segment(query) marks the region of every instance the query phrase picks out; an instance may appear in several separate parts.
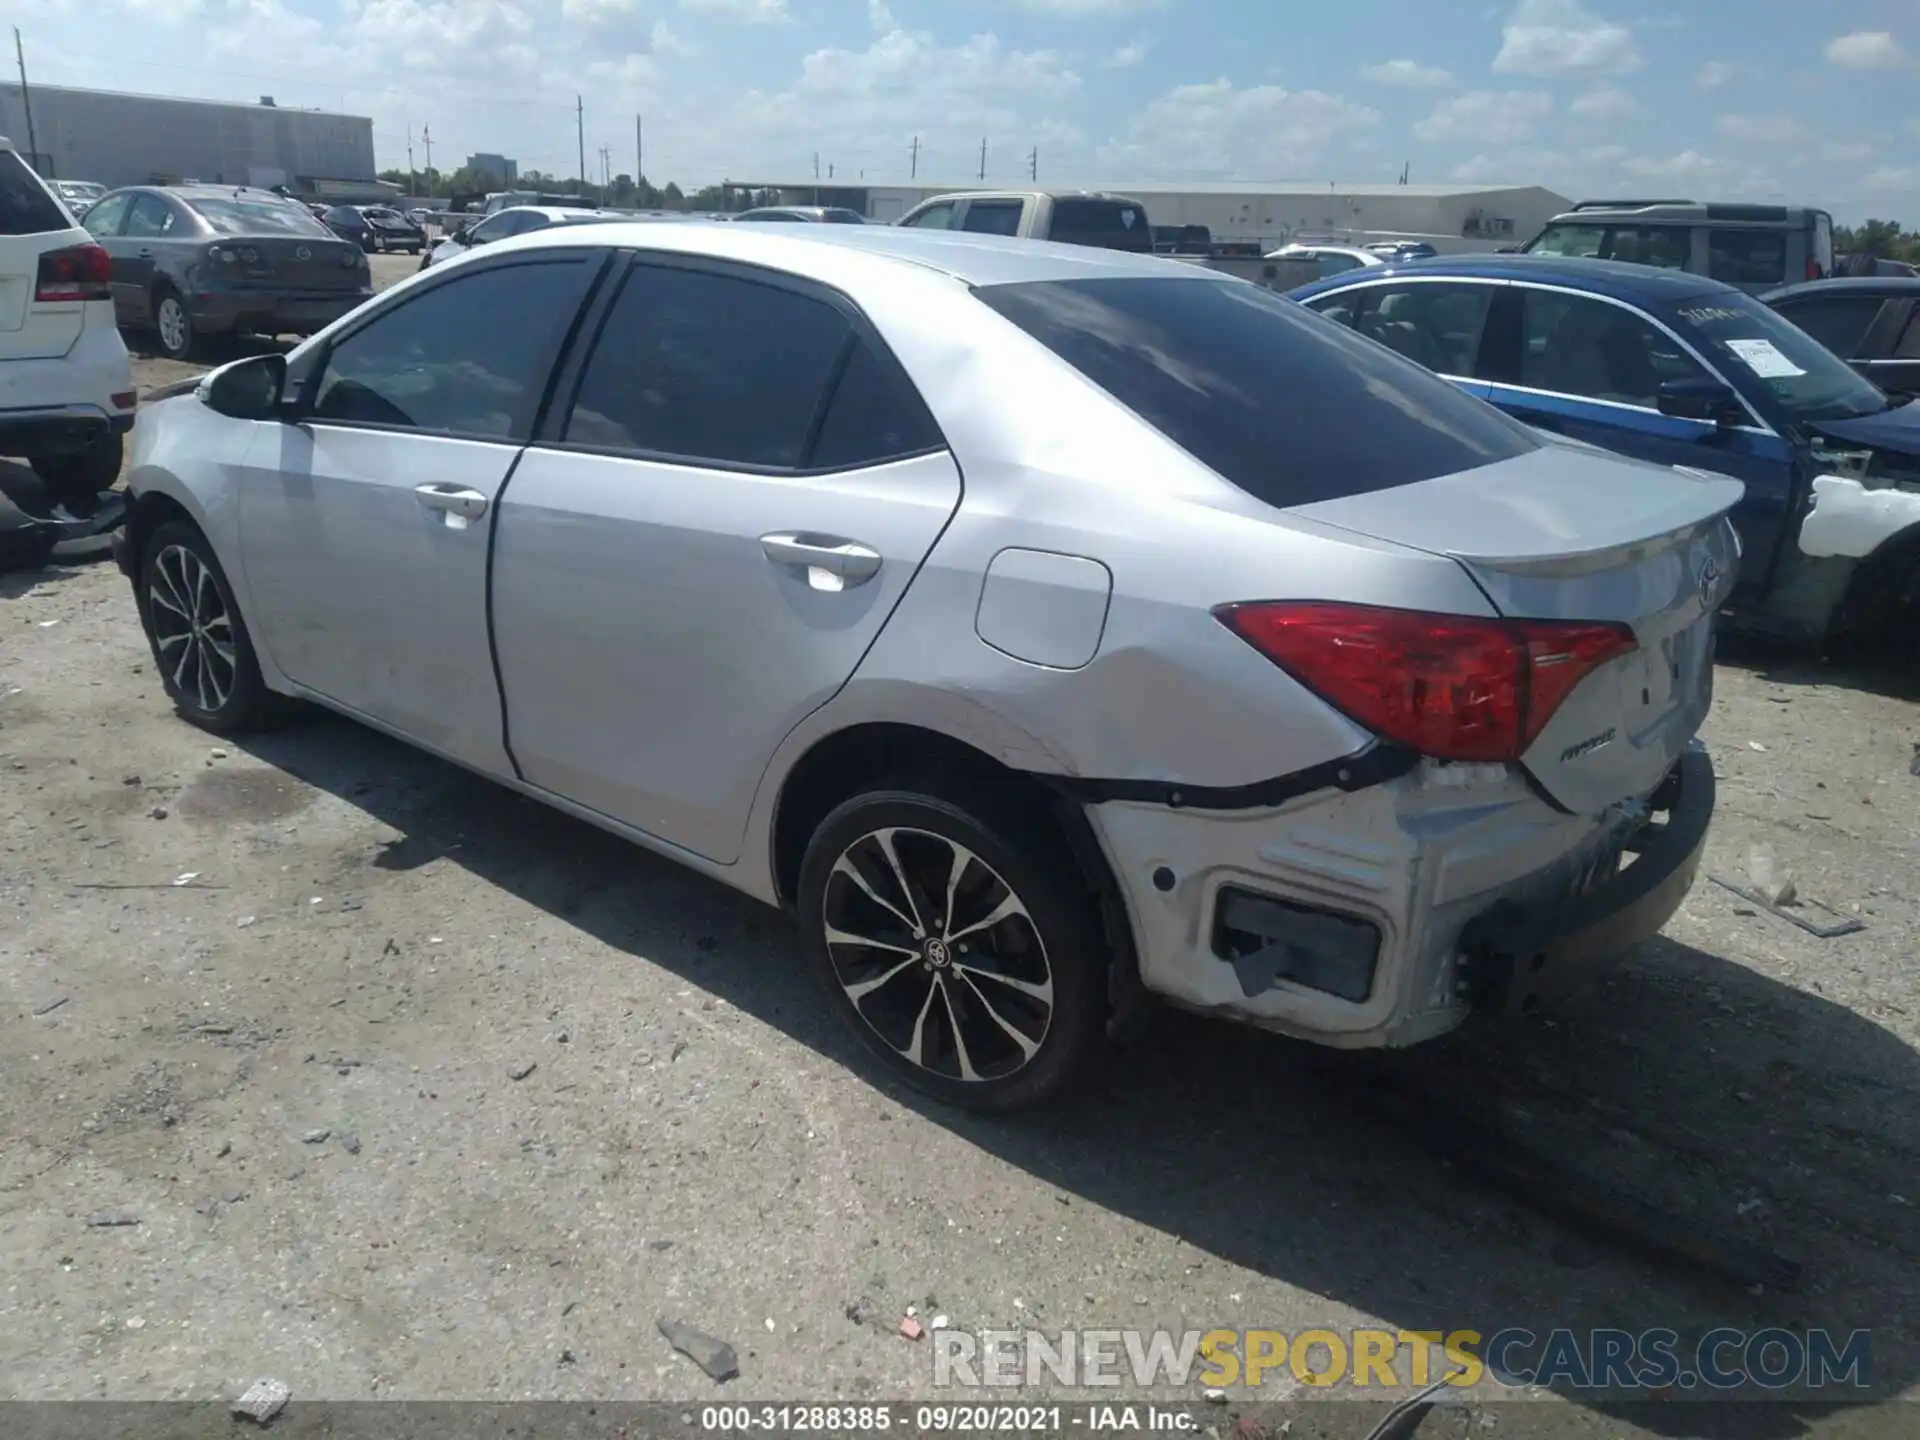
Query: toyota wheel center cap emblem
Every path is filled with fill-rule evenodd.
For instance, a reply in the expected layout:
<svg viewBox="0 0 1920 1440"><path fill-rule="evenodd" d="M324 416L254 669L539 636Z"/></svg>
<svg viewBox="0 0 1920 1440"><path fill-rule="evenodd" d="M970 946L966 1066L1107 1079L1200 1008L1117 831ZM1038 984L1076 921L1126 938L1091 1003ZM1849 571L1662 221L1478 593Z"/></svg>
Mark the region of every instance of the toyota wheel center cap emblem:
<svg viewBox="0 0 1920 1440"><path fill-rule="evenodd" d="M944 968L949 964L950 956L948 947L944 941L938 938L929 938L925 943L924 950L926 962L936 968Z"/></svg>
<svg viewBox="0 0 1920 1440"><path fill-rule="evenodd" d="M297 248L295 254L295 258L302 261L311 259L312 252L309 247L302 245Z"/></svg>

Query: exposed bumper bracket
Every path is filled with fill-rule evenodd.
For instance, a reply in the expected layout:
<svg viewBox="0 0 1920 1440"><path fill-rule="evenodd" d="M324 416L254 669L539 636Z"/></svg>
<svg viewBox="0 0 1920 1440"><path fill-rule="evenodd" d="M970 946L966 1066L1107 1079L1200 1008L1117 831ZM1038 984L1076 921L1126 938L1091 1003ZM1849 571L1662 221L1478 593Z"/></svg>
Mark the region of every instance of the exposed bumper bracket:
<svg viewBox="0 0 1920 1440"><path fill-rule="evenodd" d="M1329 789L1354 792L1409 774L1420 761L1415 752L1384 743L1375 743L1354 754L1271 779L1233 787L1194 786L1175 781L1117 779L1038 775L1034 777L1060 793L1087 804L1128 801L1205 810L1270 809L1303 795Z"/></svg>

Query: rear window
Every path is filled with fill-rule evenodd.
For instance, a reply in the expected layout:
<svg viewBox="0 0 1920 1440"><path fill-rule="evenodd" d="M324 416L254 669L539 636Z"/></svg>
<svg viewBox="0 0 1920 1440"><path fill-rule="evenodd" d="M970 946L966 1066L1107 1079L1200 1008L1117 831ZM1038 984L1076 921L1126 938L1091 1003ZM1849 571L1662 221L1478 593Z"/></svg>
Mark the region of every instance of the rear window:
<svg viewBox="0 0 1920 1440"><path fill-rule="evenodd" d="M62 206L46 191L33 171L13 151L0 151L0 234L16 236L63 231L73 228L74 222Z"/></svg>
<svg viewBox="0 0 1920 1440"><path fill-rule="evenodd" d="M1054 201L1051 224L1048 238L1056 242L1142 253L1152 253L1153 243L1151 230L1144 212L1138 204L1117 200L1080 198L1062 198Z"/></svg>
<svg viewBox="0 0 1920 1440"><path fill-rule="evenodd" d="M984 287L974 291L979 298L1227 480L1270 505L1287 507L1400 486L1505 460L1540 448L1540 442L1520 424L1413 363L1256 285L1194 279L1118 278Z"/></svg>
<svg viewBox="0 0 1920 1440"><path fill-rule="evenodd" d="M331 238L330 232L305 208L291 202L219 197L193 198L188 204L217 232L224 235L251 236L289 234L308 237Z"/></svg>
<svg viewBox="0 0 1920 1440"><path fill-rule="evenodd" d="M1709 278L1737 285L1768 285L1782 283L1786 278L1786 232L1782 230L1738 230L1714 229L1709 231Z"/></svg>

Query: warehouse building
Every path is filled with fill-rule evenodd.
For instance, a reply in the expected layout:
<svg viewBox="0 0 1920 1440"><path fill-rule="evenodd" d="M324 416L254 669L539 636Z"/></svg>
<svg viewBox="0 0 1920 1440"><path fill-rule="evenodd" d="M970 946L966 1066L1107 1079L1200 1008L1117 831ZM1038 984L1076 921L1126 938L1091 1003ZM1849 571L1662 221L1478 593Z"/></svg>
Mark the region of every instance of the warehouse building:
<svg viewBox="0 0 1920 1440"><path fill-rule="evenodd" d="M1215 182L1202 184L1104 183L1075 187L1123 195L1139 200L1155 226L1205 225L1218 241L1254 242L1269 250L1293 241L1368 243L1396 239L1423 239L1444 253L1493 249L1525 242L1572 202L1542 187L1491 187L1483 185L1346 185L1306 182ZM929 196L985 189L1018 189L1019 185L986 187L976 183L848 186L807 182L729 182L733 192L761 204L818 204L850 207L878 222L891 222Z"/></svg>
<svg viewBox="0 0 1920 1440"><path fill-rule="evenodd" d="M93 181L110 186L195 180L266 187L281 184L301 194L374 198L390 191L376 180L371 118L279 107L268 96L251 105L32 84L30 88L31 124L19 84L0 84L0 129L24 156L32 148L36 168L50 177Z"/></svg>

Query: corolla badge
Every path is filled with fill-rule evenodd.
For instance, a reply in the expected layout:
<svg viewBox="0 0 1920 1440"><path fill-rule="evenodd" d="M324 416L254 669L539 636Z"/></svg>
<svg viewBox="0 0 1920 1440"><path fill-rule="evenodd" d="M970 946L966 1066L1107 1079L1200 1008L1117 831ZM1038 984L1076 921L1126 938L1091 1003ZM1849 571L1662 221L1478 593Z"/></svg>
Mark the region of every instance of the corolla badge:
<svg viewBox="0 0 1920 1440"><path fill-rule="evenodd" d="M302 261L310 260L312 257L312 252L308 246L302 245L295 250L295 259Z"/></svg>
<svg viewBox="0 0 1920 1440"><path fill-rule="evenodd" d="M1722 573L1716 561L1709 558L1701 569L1699 583L1699 593L1703 606L1711 606Z"/></svg>

